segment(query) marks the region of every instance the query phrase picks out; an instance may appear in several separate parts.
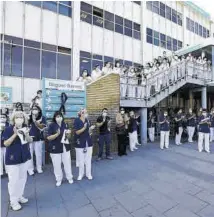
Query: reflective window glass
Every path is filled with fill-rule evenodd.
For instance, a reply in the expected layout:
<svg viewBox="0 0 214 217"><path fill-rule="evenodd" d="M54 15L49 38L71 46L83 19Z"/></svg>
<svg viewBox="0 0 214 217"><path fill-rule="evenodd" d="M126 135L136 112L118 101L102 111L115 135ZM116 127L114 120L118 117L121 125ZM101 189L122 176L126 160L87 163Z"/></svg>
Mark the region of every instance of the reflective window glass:
<svg viewBox="0 0 214 217"><path fill-rule="evenodd" d="M100 26L98 27L103 27L103 19L99 17L95 16L93 16L93 25Z"/></svg>
<svg viewBox="0 0 214 217"><path fill-rule="evenodd" d="M141 33L137 31L134 31L134 38L140 40L141 40Z"/></svg>
<svg viewBox="0 0 214 217"><path fill-rule="evenodd" d="M59 14L70 17L72 17L72 9L69 7L59 4Z"/></svg>
<svg viewBox="0 0 214 217"><path fill-rule="evenodd" d="M88 24L92 24L92 15L85 12L81 11L80 19L85 22L90 23Z"/></svg>
<svg viewBox="0 0 214 217"><path fill-rule="evenodd" d="M104 22L104 28L108 29L109 30L114 31L114 23L106 20Z"/></svg>
<svg viewBox="0 0 214 217"><path fill-rule="evenodd" d="M130 36L128 37L132 37L132 29L126 28L125 29L125 35Z"/></svg>
<svg viewBox="0 0 214 217"><path fill-rule="evenodd" d="M57 3L53 1L43 1L43 9L45 9L49 10L53 12L57 12Z"/></svg>
<svg viewBox="0 0 214 217"><path fill-rule="evenodd" d="M48 78L52 78L55 79L56 77L56 53L54 52L42 51L42 77Z"/></svg>
<svg viewBox="0 0 214 217"><path fill-rule="evenodd" d="M114 14L109 12L105 11L104 15L106 20L113 22L114 22Z"/></svg>
<svg viewBox="0 0 214 217"><path fill-rule="evenodd" d="M71 80L71 56L69 55L58 54L57 65L57 79L67 80Z"/></svg>
<svg viewBox="0 0 214 217"><path fill-rule="evenodd" d="M123 26L115 24L115 32L117 32L123 34Z"/></svg>
<svg viewBox="0 0 214 217"><path fill-rule="evenodd" d="M91 60L91 59L84 58L80 58L80 75L81 75L83 70L87 69L88 73L91 74L92 65Z"/></svg>
<svg viewBox="0 0 214 217"><path fill-rule="evenodd" d="M115 15L115 23L122 25L123 25L123 18L119 16Z"/></svg>
<svg viewBox="0 0 214 217"><path fill-rule="evenodd" d="M81 10L89 13L92 13L92 6L91 5L84 2L81 2Z"/></svg>

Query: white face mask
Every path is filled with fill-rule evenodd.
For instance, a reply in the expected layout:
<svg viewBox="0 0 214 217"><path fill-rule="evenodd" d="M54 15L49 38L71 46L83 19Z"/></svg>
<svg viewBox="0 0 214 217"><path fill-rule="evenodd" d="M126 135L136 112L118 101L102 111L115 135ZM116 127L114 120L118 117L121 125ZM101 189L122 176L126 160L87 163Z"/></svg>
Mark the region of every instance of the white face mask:
<svg viewBox="0 0 214 217"><path fill-rule="evenodd" d="M38 110L32 110L32 114L35 115L37 115L39 113Z"/></svg>
<svg viewBox="0 0 214 217"><path fill-rule="evenodd" d="M203 116L207 116L207 113L202 113Z"/></svg>
<svg viewBox="0 0 214 217"><path fill-rule="evenodd" d="M192 111L190 109L189 113L192 114Z"/></svg>
<svg viewBox="0 0 214 217"><path fill-rule="evenodd" d="M103 117L106 117L107 115L107 113L105 112L103 112Z"/></svg>
<svg viewBox="0 0 214 217"><path fill-rule="evenodd" d="M126 111L121 111L121 114L124 114L125 112Z"/></svg>
<svg viewBox="0 0 214 217"><path fill-rule="evenodd" d="M15 118L15 124L16 126L20 126L24 123L24 119L22 118Z"/></svg>
<svg viewBox="0 0 214 217"><path fill-rule="evenodd" d="M62 117L56 117L56 122L60 124L62 121Z"/></svg>
<svg viewBox="0 0 214 217"><path fill-rule="evenodd" d="M165 114L164 112L164 116L167 116L166 112Z"/></svg>
<svg viewBox="0 0 214 217"><path fill-rule="evenodd" d="M37 94L37 95L40 99L42 96L41 94Z"/></svg>

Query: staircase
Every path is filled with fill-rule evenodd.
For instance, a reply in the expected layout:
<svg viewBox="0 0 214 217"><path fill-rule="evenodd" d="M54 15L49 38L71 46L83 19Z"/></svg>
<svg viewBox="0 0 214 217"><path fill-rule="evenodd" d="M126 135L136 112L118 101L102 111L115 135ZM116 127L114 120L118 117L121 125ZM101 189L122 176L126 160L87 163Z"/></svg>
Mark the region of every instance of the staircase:
<svg viewBox="0 0 214 217"><path fill-rule="evenodd" d="M180 62L166 70L161 71L156 74L153 74L150 78L145 81L146 85L144 86L135 85L136 92L140 86L144 92L144 93L142 98L137 98L137 96L134 98L130 98L127 96L123 98L121 96L120 106L125 107L152 107L187 84L191 84L193 86L204 86L211 81L210 74L211 76L211 72L206 69L206 70L201 66L195 64L191 62L184 62ZM128 85L128 92L129 90L129 84ZM131 78L128 78L128 82L129 80Z"/></svg>

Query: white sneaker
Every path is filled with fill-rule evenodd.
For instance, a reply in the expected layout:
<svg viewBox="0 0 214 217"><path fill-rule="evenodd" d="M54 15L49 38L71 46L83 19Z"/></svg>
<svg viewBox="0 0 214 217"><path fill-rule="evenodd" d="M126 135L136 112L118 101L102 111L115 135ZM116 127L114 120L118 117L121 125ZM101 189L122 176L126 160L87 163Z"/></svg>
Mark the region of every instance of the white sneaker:
<svg viewBox="0 0 214 217"><path fill-rule="evenodd" d="M140 146L142 145L138 143L137 145Z"/></svg>
<svg viewBox="0 0 214 217"><path fill-rule="evenodd" d="M199 150L199 152L202 152L202 150Z"/></svg>
<svg viewBox="0 0 214 217"><path fill-rule="evenodd" d="M139 148L135 147L133 148L136 150Z"/></svg>
<svg viewBox="0 0 214 217"><path fill-rule="evenodd" d="M71 179L69 180L68 181L69 184L73 184L73 179Z"/></svg>
<svg viewBox="0 0 214 217"><path fill-rule="evenodd" d="M30 176L34 175L34 172L32 171L28 171L28 173Z"/></svg>
<svg viewBox="0 0 214 217"><path fill-rule="evenodd" d="M21 209L23 207L17 202L13 204L10 204L11 207L13 211L17 211Z"/></svg>
<svg viewBox="0 0 214 217"><path fill-rule="evenodd" d="M94 178L90 175L86 177L89 179L87 180L92 180Z"/></svg>
<svg viewBox="0 0 214 217"><path fill-rule="evenodd" d="M83 177L82 176L78 176L77 180L80 181L81 181Z"/></svg>
<svg viewBox="0 0 214 217"><path fill-rule="evenodd" d="M57 187L61 186L62 182L60 181L59 180L56 184Z"/></svg>
<svg viewBox="0 0 214 217"><path fill-rule="evenodd" d="M19 200L18 202L22 204L24 204L28 202L28 199L22 196Z"/></svg>
<svg viewBox="0 0 214 217"><path fill-rule="evenodd" d="M43 170L41 169L37 169L37 171L39 174L43 173Z"/></svg>
<svg viewBox="0 0 214 217"><path fill-rule="evenodd" d="M205 151L208 153L210 153L210 151Z"/></svg>
<svg viewBox="0 0 214 217"><path fill-rule="evenodd" d="M170 147L165 147L167 149Z"/></svg>

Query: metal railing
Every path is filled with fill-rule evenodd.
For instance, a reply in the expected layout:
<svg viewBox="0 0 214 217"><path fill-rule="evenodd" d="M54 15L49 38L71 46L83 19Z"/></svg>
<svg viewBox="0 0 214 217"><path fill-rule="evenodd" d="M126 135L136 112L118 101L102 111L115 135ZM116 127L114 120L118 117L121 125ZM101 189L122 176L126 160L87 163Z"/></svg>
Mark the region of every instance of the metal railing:
<svg viewBox="0 0 214 217"><path fill-rule="evenodd" d="M183 79L189 80L187 78L198 79L206 83L212 81L212 69L206 65L195 62L184 60L163 70L154 71L147 75L147 77L137 78L138 77L120 76L120 91L121 99L129 99L144 100L148 100L152 97L155 96L171 86L172 86Z"/></svg>

